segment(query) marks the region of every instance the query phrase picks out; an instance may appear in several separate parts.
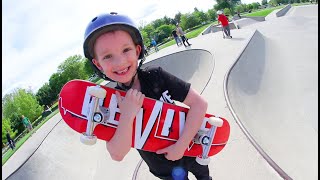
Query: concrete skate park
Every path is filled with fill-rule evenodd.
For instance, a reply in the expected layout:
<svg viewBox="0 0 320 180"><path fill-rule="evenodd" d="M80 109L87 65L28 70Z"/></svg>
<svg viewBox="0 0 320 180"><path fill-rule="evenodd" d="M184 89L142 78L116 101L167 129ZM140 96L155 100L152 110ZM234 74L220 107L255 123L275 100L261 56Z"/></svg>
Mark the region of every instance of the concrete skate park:
<svg viewBox="0 0 320 180"><path fill-rule="evenodd" d="M252 180L289 179L318 179L318 42L318 4L300 6L289 6L271 13L262 21L245 18L233 21L236 28L231 30L232 39L224 39L221 31L214 32L209 29L203 34L188 41L193 45L187 48L174 45L147 56L144 66L159 65L168 71L189 82L209 103L207 112L228 119L231 127L231 133L227 146L217 155L212 157L209 166L212 179L231 180L248 179ZM104 141L98 141L95 146L86 146L79 141L80 135L69 128L61 118L60 114L57 114L32 135L2 167L2 179L16 180L59 179L84 179L97 180L101 179L128 180L149 180L156 179L149 171L136 150L132 149L122 162L116 162L111 160ZM189 179L195 179L193 175L189 173Z"/></svg>

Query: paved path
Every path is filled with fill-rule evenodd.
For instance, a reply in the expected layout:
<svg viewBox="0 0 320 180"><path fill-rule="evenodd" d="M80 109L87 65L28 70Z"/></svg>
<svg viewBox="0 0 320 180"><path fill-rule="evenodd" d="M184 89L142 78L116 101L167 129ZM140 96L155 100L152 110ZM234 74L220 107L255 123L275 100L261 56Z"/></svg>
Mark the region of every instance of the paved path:
<svg viewBox="0 0 320 180"><path fill-rule="evenodd" d="M157 64L186 80L192 83L192 87L199 91L209 102L208 112L225 117L229 120L231 127L230 141L221 153L213 157L209 166L213 178L226 180L243 179L283 179L277 172L256 149L245 134L249 133L265 152L287 175L294 179L317 179L318 175L317 154L318 136L317 95L318 33L318 5L312 5L301 7L292 7L285 16L249 25L241 29L231 31L233 39L223 39L221 32L213 33L190 39L192 46L188 48L172 46L146 57L148 65ZM155 179L149 172L144 162L140 165L140 157L133 148L122 162L113 162L105 149L105 142L99 140L96 146L85 146L80 143L78 134L74 132L61 120L61 115L57 115L41 128L12 156L2 168L3 172L2 179L6 178L22 164L23 164L9 179L54 179L118 179L125 180L134 178L138 180ZM189 179L196 179L191 174Z"/></svg>

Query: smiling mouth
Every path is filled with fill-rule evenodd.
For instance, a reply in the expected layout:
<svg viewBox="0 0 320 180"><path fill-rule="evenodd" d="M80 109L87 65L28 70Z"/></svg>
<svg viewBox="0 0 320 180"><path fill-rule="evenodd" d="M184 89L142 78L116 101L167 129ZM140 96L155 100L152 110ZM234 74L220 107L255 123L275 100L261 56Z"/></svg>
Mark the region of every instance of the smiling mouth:
<svg viewBox="0 0 320 180"><path fill-rule="evenodd" d="M118 75L123 75L127 73L129 71L130 67L127 67L127 68L117 71L113 72L116 73Z"/></svg>

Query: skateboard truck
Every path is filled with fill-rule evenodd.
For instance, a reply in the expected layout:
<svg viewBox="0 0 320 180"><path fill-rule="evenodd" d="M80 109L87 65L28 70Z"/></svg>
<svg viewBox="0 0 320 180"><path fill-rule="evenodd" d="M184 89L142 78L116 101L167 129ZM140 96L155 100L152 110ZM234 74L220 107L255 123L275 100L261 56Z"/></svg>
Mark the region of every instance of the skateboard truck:
<svg viewBox="0 0 320 180"><path fill-rule="evenodd" d="M80 141L85 144L88 145L93 145L96 143L97 139L97 137L93 134L94 128L97 122L101 122L104 118L104 117L100 112L96 112L98 111L99 104L99 99L104 99L106 96L106 90L105 90L98 85L96 86L92 86L88 88L88 92L89 94L92 98L92 102L90 103L89 110L89 114L87 117L87 121L88 119L87 125L86 132L82 133L80 137ZM101 109L101 108L99 109L100 111Z"/></svg>
<svg viewBox="0 0 320 180"><path fill-rule="evenodd" d="M194 142L202 145L202 155L197 157L196 160L200 165L208 165L210 161L210 159L208 156L210 149L212 143L216 132L217 127L221 127L223 124L223 120L217 117L213 117L209 118L208 122L211 126L210 130L205 131L199 130L194 139Z"/></svg>

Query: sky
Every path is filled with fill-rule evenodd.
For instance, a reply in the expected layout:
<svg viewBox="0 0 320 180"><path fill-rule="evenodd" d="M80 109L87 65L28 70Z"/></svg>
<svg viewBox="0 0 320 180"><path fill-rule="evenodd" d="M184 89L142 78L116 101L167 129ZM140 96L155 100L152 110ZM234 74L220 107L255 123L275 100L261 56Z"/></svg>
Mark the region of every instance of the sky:
<svg viewBox="0 0 320 180"><path fill-rule="evenodd" d="M195 7L205 12L216 4L215 0L192 0L188 1L182 0L162 0L160 1L152 0L56 0L52 1L34 0L2 0L2 97L16 88L31 89L34 93L45 84L53 73L57 72L57 67L69 57L78 54L83 56L82 46L85 29L90 20L99 14L107 12L116 12L125 14L132 18L137 25L143 23L145 24L165 16L173 18L178 12L185 13L193 12ZM255 2L254 0L242 0L242 3L250 3Z"/></svg>

